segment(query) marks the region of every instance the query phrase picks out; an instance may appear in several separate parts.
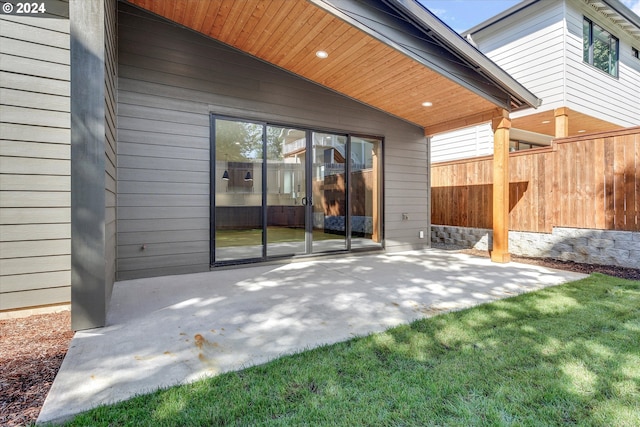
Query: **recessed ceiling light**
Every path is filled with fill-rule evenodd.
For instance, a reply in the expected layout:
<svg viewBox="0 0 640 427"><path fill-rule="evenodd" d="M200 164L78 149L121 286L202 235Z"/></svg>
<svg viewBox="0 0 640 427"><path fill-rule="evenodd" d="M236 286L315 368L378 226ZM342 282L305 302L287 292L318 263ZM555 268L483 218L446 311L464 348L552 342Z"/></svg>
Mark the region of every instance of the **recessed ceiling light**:
<svg viewBox="0 0 640 427"><path fill-rule="evenodd" d="M324 59L328 57L328 53L326 51L320 50L315 53L315 55L319 58Z"/></svg>
<svg viewBox="0 0 640 427"><path fill-rule="evenodd" d="M427 102L423 102L422 105L422 106L427 107L431 107L433 105L432 102L425 101Z"/></svg>
<svg viewBox="0 0 640 427"><path fill-rule="evenodd" d="M583 129L584 130L578 130L578 133L584 133L587 131Z"/></svg>
<svg viewBox="0 0 640 427"><path fill-rule="evenodd" d="M544 120L543 122L542 120L542 124L548 124L552 121L548 120Z"/></svg>

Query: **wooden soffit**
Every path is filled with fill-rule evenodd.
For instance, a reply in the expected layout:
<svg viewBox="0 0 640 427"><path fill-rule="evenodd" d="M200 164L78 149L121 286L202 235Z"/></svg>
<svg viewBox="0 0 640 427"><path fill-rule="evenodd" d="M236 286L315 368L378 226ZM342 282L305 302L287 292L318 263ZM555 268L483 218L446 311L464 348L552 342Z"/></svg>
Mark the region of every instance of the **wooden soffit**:
<svg viewBox="0 0 640 427"><path fill-rule="evenodd" d="M564 107L563 111L567 114L568 120L568 136L576 136L586 134L622 129L623 127ZM548 110L521 117L512 118L512 127L546 135L555 136L555 114L554 110Z"/></svg>
<svg viewBox="0 0 640 427"><path fill-rule="evenodd" d="M476 122L496 111L496 103L443 75L442 71L436 72L404 52L385 43L357 26L317 5L318 1L296 0L127 0L132 4L219 41L260 59L347 96L427 129L445 123ZM477 72L466 65L463 71L451 75L460 81L460 74L477 86L492 86ZM327 52L329 57L322 59L315 55L320 50ZM459 65L450 61L454 71ZM432 103L430 107L422 106L426 102ZM424 48L433 48L432 43ZM505 93L505 104L509 102Z"/></svg>

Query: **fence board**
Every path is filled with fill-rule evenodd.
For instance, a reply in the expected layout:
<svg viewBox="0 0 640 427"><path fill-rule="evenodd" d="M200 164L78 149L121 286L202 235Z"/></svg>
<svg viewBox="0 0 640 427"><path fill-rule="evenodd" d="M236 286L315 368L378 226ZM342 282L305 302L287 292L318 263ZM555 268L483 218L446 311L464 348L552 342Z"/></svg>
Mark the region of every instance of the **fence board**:
<svg viewBox="0 0 640 427"><path fill-rule="evenodd" d="M593 171L594 181L594 185L593 189L594 193L594 199L593 203L594 213L594 228L598 229L602 229L606 228L606 219L605 215L606 211L605 196L605 156L604 139L596 139L594 142L594 167Z"/></svg>
<svg viewBox="0 0 640 427"><path fill-rule="evenodd" d="M553 226L640 231L640 126L613 132L558 139L554 142L552 147L510 153L510 229L518 231L551 232ZM482 228L492 228L492 157L482 157L434 164L432 168L432 224Z"/></svg>
<svg viewBox="0 0 640 427"><path fill-rule="evenodd" d="M638 170L636 166L635 159L636 153L633 135L626 135L624 139L625 163L624 167L625 181L624 187L625 203L625 230L635 230L637 226L636 216L638 211L635 209L636 203L636 196L635 192L636 182L638 178Z"/></svg>
<svg viewBox="0 0 640 427"><path fill-rule="evenodd" d="M624 156L624 144L614 142L614 150L613 157L614 161L613 166L613 175L614 187L613 191L614 197L614 227L619 230L624 229L624 221L625 217L624 212L625 207L624 204L625 199L624 190L624 182L625 174L624 165L625 161Z"/></svg>

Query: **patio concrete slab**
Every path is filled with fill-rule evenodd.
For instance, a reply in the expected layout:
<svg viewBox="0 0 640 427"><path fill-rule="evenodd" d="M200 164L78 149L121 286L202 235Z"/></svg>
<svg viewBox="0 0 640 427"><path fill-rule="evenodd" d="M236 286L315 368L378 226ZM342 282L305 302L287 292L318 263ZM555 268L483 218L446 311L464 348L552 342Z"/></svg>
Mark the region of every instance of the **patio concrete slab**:
<svg viewBox="0 0 640 427"><path fill-rule="evenodd" d="M38 418L38 423L61 421L98 405L124 400L136 395L265 362L279 356L384 330L393 326L446 311L455 310L585 277L581 274L516 263L496 264L487 259L449 251L431 250L389 254L349 255L276 265L265 265L195 274L123 281L115 284L106 328L77 332Z"/></svg>

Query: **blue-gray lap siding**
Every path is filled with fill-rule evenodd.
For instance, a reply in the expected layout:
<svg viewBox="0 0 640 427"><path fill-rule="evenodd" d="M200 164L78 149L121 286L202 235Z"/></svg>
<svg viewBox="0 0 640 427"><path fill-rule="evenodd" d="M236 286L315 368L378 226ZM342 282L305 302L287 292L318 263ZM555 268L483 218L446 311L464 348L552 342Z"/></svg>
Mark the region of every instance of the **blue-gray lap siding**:
<svg viewBox="0 0 640 427"><path fill-rule="evenodd" d="M429 247L429 238L419 239L419 230L429 237L429 186L428 143L421 128L350 99L193 32L171 24L139 10L120 4L118 41L119 45L118 65L117 236L117 279L126 279L209 270L209 227L210 113L330 130L353 132L384 137L384 244L388 252ZM402 220L402 213L408 213L408 220Z"/></svg>
<svg viewBox="0 0 640 427"><path fill-rule="evenodd" d="M0 311L69 302L71 274L70 257L70 171L69 24L67 3L54 0L47 2L48 17L34 17L0 14Z"/></svg>

